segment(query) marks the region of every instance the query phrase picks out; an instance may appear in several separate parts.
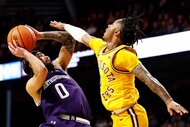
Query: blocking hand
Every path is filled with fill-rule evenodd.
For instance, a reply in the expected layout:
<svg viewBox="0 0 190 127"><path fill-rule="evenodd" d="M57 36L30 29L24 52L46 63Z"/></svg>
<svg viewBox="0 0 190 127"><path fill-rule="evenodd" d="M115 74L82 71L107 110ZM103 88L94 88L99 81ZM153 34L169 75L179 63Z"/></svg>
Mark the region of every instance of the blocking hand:
<svg viewBox="0 0 190 127"><path fill-rule="evenodd" d="M56 28L60 30L64 30L64 23L59 22L55 21L50 21L50 26Z"/></svg>
<svg viewBox="0 0 190 127"><path fill-rule="evenodd" d="M170 101L167 105L168 112L169 112L171 116L175 114L178 114L182 116L183 115L188 113L188 111L182 106L174 101Z"/></svg>

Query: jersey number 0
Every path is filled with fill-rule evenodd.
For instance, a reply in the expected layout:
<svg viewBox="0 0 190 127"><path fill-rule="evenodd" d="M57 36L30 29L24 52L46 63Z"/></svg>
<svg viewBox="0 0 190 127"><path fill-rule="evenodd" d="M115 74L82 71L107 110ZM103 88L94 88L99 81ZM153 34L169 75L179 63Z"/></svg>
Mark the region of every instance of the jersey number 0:
<svg viewBox="0 0 190 127"><path fill-rule="evenodd" d="M69 92L66 90L65 86L61 83L57 83L55 86L55 88L61 99L67 98L69 96Z"/></svg>

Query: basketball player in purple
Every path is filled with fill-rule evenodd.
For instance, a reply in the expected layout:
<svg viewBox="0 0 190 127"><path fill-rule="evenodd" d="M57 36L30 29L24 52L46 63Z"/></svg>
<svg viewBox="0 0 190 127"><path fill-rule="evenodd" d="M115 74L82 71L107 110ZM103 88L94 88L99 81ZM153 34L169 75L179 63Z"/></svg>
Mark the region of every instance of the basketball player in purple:
<svg viewBox="0 0 190 127"><path fill-rule="evenodd" d="M38 40L54 40L62 43L58 56L55 60L51 61L49 57L42 53L38 51L28 52L26 49L19 47L15 41L13 44L9 43L8 47L12 54L18 57L23 58L23 68L26 73L31 76L26 85L26 90L33 99L36 105L41 107L43 111L46 122L40 125L39 127L90 127L91 111L87 100L81 88L74 79L72 79L66 71L71 58L74 51L75 43L74 39L66 32L56 31L40 32L31 27L30 27L35 33ZM56 48L51 50L57 50Z"/></svg>

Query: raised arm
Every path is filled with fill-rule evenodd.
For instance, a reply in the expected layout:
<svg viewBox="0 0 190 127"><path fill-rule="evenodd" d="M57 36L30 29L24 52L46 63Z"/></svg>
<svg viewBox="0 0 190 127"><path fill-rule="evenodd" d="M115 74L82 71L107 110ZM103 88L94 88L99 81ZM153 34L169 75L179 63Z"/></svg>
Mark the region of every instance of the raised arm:
<svg viewBox="0 0 190 127"><path fill-rule="evenodd" d="M31 26L27 26L29 27L33 30L37 38L37 40L55 40L53 41L59 42L63 45L62 46L60 49L59 53L57 57L53 62L54 66L57 67L62 67L65 71L71 59L72 55L74 52L75 45L75 41L69 33L65 31L48 31L40 32L32 27ZM56 49L51 49L54 50L58 50Z"/></svg>
<svg viewBox="0 0 190 127"><path fill-rule="evenodd" d="M38 39L39 40L54 40L58 42L62 43L62 47L60 49L59 53L57 57L53 62L54 66L57 67L62 67L65 71L71 59L74 52L75 45L75 41L68 32L64 31L47 31L45 32L39 32L40 36ZM54 50L58 50L56 49L51 49Z"/></svg>
<svg viewBox="0 0 190 127"><path fill-rule="evenodd" d="M72 37L79 42L83 43L84 44L89 47L89 43L92 37L92 36L87 33L87 32L80 28L75 26L72 26L72 25L59 22L55 21L51 21L50 24L50 26L56 28L60 30L65 30L70 34L71 34Z"/></svg>
<svg viewBox="0 0 190 127"><path fill-rule="evenodd" d="M170 115L172 115L176 113L182 115L188 113L188 111L183 107L179 104L174 101L162 84L148 72L148 71L141 63L131 72L134 73L136 77L146 84L151 90L153 92L157 94L165 103L167 107L168 113L169 111Z"/></svg>
<svg viewBox="0 0 190 127"><path fill-rule="evenodd" d="M48 72L48 71L44 64L35 56L29 52L25 49L22 48L17 45L15 41L14 42L12 45L10 42L8 47L12 54L16 56L17 57L23 58L27 60L29 62L34 74L32 78L31 77L27 83L26 88L26 90L29 94L34 100L37 105L40 101L40 89L43 85L46 78L46 76Z"/></svg>

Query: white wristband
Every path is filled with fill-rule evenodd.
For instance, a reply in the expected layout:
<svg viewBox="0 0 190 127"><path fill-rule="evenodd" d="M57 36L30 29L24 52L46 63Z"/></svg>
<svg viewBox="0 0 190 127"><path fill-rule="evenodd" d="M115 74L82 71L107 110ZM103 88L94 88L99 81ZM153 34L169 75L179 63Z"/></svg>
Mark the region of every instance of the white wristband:
<svg viewBox="0 0 190 127"><path fill-rule="evenodd" d="M76 41L77 39L77 41L82 43L82 36L85 35L89 35L87 32L82 29L78 27L73 26L69 24L64 24L64 28Z"/></svg>

